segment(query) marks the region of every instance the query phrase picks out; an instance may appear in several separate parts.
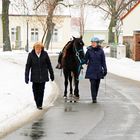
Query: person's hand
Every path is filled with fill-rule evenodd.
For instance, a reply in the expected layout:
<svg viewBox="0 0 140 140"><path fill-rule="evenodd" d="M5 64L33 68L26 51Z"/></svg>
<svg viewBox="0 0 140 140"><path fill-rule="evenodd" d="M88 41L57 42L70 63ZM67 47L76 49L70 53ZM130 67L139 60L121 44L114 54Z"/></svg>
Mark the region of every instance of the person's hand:
<svg viewBox="0 0 140 140"><path fill-rule="evenodd" d="M50 77L51 81L54 81L54 75L51 75Z"/></svg>
<svg viewBox="0 0 140 140"><path fill-rule="evenodd" d="M29 79L27 78L25 78L25 83L28 84L29 83Z"/></svg>

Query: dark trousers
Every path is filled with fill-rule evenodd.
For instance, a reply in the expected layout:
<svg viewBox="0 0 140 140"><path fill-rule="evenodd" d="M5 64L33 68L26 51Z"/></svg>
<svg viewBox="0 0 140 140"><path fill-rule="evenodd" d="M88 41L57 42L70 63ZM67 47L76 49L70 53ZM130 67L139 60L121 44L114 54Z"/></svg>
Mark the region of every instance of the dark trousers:
<svg viewBox="0 0 140 140"><path fill-rule="evenodd" d="M92 100L96 100L98 93L99 86L100 82L100 79L90 79L91 88L91 92Z"/></svg>
<svg viewBox="0 0 140 140"><path fill-rule="evenodd" d="M44 95L45 83L46 82L41 83L37 83L33 82L32 86L34 97L35 102L37 107L42 107L43 99Z"/></svg>

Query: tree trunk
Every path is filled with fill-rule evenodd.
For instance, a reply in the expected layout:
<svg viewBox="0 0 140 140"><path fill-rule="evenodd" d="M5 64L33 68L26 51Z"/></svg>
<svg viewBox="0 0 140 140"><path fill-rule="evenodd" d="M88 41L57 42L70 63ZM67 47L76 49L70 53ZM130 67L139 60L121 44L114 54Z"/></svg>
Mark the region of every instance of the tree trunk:
<svg viewBox="0 0 140 140"><path fill-rule="evenodd" d="M83 36L84 34L84 27L85 25L84 20L85 22L84 13L85 8L84 5L84 1L82 0L82 2L80 6L80 20L79 18L80 22L80 36Z"/></svg>
<svg viewBox="0 0 140 140"><path fill-rule="evenodd" d="M47 50L49 49L50 42L52 38L54 27L55 25L52 21L52 19L49 19L49 22L47 22L47 27L48 29L47 34L45 39L45 43L44 43Z"/></svg>
<svg viewBox="0 0 140 140"><path fill-rule="evenodd" d="M116 43L117 41L116 31L116 27L117 21L114 15L114 13L111 18L111 20L109 26L109 35L108 42L111 43ZM113 28L114 28L114 29L113 30Z"/></svg>
<svg viewBox="0 0 140 140"><path fill-rule="evenodd" d="M2 0L2 20L3 34L3 51L11 51L11 47L9 33L9 12L8 14L9 10L9 6L10 2L9 0Z"/></svg>
<svg viewBox="0 0 140 140"><path fill-rule="evenodd" d="M56 6L51 7L50 5L47 18L47 30L48 28L47 33L45 40L45 43L44 43L47 50L49 49L50 42L52 37L55 24L54 24L52 20L53 20L53 14L55 7Z"/></svg>

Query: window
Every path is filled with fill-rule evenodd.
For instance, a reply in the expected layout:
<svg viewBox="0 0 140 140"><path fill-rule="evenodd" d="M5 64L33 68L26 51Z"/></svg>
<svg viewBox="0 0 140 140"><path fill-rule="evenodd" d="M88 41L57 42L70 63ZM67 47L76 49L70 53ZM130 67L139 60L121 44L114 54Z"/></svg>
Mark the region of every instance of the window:
<svg viewBox="0 0 140 140"><path fill-rule="evenodd" d="M38 35L39 37L38 28L31 28L31 41L34 41L32 42L38 41L38 37L39 39Z"/></svg>
<svg viewBox="0 0 140 140"><path fill-rule="evenodd" d="M16 41L16 28L11 28L11 41L14 41L12 42Z"/></svg>
<svg viewBox="0 0 140 140"><path fill-rule="evenodd" d="M58 42L58 29L55 28L53 32L53 42Z"/></svg>

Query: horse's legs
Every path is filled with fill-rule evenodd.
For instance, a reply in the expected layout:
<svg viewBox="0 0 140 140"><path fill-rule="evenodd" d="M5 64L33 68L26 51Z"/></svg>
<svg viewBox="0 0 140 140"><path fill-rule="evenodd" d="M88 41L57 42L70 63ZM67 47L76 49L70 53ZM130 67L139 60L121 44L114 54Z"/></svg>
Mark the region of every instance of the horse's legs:
<svg viewBox="0 0 140 140"><path fill-rule="evenodd" d="M64 97L67 97L67 93L68 81L68 76L69 78L68 73L66 70L63 70L64 76L65 81L64 82L65 89L64 90Z"/></svg>
<svg viewBox="0 0 140 140"><path fill-rule="evenodd" d="M69 76L70 88L70 96L72 97L73 90L72 85L72 76L70 71Z"/></svg>
<svg viewBox="0 0 140 140"><path fill-rule="evenodd" d="M75 74L74 78L75 86L74 93L75 97L79 98L79 87L78 89L79 84L79 80L77 74Z"/></svg>

